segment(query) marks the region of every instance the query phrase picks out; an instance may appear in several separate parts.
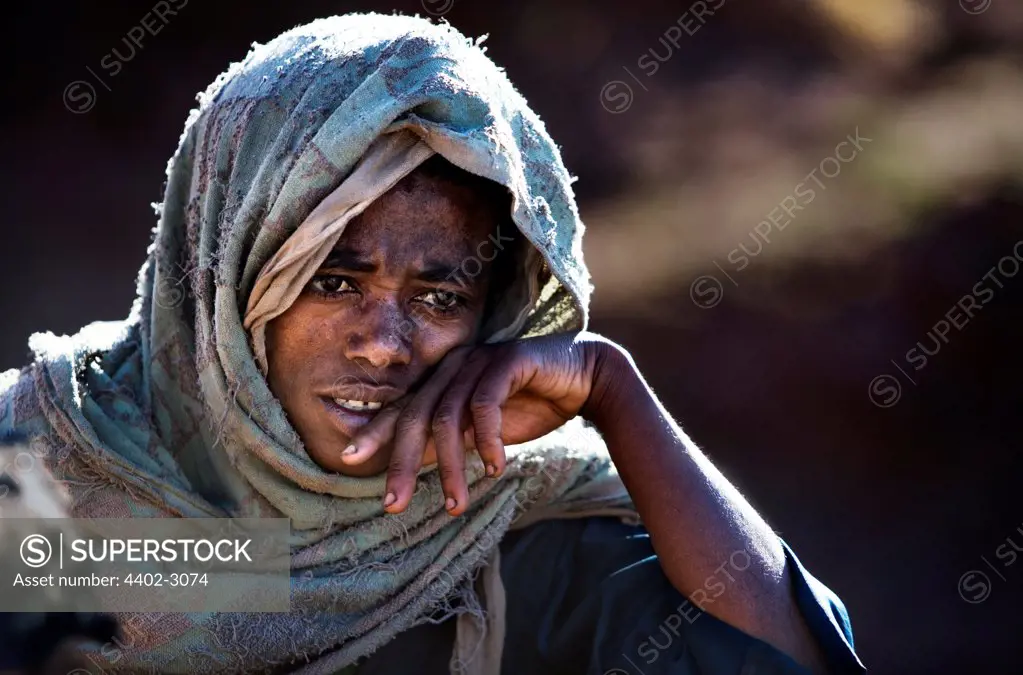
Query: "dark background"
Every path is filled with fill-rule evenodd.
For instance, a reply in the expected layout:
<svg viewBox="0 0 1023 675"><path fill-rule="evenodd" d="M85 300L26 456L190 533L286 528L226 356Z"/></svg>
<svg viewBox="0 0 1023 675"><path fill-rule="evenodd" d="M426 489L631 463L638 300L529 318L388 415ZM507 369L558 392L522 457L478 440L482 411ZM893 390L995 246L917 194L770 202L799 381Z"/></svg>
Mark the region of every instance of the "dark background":
<svg viewBox="0 0 1023 675"><path fill-rule="evenodd" d="M873 673L1023 672L1023 567L995 554L1011 538L1023 549L1019 395L1022 277L999 274L990 303L939 344L928 333L1023 237L1023 6L1014 0L907 0L729 1L697 31L674 44L658 41L690 6L689 2L530 1L294 2L259 4L234 0L191 0L132 53L123 40L154 4L110 0L100 3L22 3L7 21L0 263L0 369L24 364L31 331L71 332L90 320L124 318L155 222L151 203L162 200L163 172L198 92L256 42L319 16L357 10L439 13L471 37L489 33L488 48L547 124L574 176L587 233L586 253L596 286L592 327L629 347L646 376L690 434L849 608L860 655ZM755 252L754 227L855 128L872 140L782 232L776 232L741 272L726 258L741 243ZM719 305L695 305L690 285L708 273L718 279ZM918 341L936 352L917 373L905 355ZM66 87L81 79L94 89L93 106L82 112L82 84L64 99ZM649 77L637 61L652 49L664 60ZM122 67L115 76L100 64L116 47ZM898 378L896 389L870 384L883 373Z"/></svg>

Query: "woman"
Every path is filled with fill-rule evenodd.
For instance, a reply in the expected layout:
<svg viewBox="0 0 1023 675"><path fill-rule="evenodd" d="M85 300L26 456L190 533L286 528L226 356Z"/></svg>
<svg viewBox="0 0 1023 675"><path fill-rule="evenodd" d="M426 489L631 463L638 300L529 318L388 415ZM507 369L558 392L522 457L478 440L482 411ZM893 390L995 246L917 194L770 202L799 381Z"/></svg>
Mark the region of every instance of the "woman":
<svg viewBox="0 0 1023 675"><path fill-rule="evenodd" d="M542 124L483 50L449 27L400 16L353 15L324 19L289 31L230 67L199 100L170 163L159 222L128 320L88 326L74 337L34 336L35 364L3 378L3 425L47 446L55 477L68 482L76 517L289 517L292 524L292 613L171 615L122 623L141 636L110 665L130 671L191 672L737 673L862 672L843 605L814 578L664 411L622 347L585 331L590 290L570 177Z"/></svg>

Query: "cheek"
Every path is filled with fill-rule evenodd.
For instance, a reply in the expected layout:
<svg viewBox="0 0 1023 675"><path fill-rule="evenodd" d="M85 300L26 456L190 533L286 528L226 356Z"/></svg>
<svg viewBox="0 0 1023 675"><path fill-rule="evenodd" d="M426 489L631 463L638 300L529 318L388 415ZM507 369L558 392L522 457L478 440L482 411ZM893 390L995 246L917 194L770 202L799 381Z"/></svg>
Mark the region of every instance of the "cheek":
<svg viewBox="0 0 1023 675"><path fill-rule="evenodd" d="M335 343L334 328L330 315L316 311L315 307L299 298L286 312L269 323L266 332L266 345L271 389L278 395L277 389L287 390L289 384L296 384L316 371L319 362L329 354L330 346Z"/></svg>
<svg viewBox="0 0 1023 675"><path fill-rule="evenodd" d="M463 320L446 322L442 324L438 322L431 322L421 328L417 334L416 345L418 360L426 366L431 366L437 363L450 351L456 347L472 343L476 340L478 333L478 318L474 316Z"/></svg>

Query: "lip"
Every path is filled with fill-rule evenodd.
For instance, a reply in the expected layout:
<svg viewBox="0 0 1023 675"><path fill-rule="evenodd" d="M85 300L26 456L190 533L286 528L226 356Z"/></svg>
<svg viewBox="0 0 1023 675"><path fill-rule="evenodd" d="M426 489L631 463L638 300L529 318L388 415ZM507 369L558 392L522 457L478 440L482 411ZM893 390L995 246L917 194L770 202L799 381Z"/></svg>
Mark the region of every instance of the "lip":
<svg viewBox="0 0 1023 675"><path fill-rule="evenodd" d="M362 428L379 413L379 410L355 411L344 408L337 404L332 398L322 397L321 399L334 424L345 437L350 440Z"/></svg>
<svg viewBox="0 0 1023 675"><path fill-rule="evenodd" d="M336 427L346 438L351 439L381 411L373 410L357 411L344 408L337 404L334 399L356 400L370 402L379 402L385 406L399 398L405 393L396 387L365 384L346 384L319 395L326 410L329 414Z"/></svg>
<svg viewBox="0 0 1023 675"><path fill-rule="evenodd" d="M389 385L384 385L355 382L351 382L341 386L336 386L319 394L322 398L330 400L332 403L334 399L352 400L368 402L377 402L386 405L400 398L405 393L402 389Z"/></svg>

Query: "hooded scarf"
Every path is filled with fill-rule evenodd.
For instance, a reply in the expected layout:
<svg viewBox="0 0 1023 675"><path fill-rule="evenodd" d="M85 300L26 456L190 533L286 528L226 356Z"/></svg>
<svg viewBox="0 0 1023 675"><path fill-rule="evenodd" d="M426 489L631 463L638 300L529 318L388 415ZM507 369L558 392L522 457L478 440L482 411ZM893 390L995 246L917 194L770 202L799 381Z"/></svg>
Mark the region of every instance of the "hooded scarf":
<svg viewBox="0 0 1023 675"><path fill-rule="evenodd" d="M105 670L166 673L257 672L337 673L412 626L444 616L459 616L452 671L471 673L498 672L504 618L496 547L506 530L546 518L601 514L628 516L635 512L597 432L577 420L534 442L508 447L507 469L498 479L487 477L474 452L468 462L471 507L457 519L447 514L436 468L423 469L413 503L399 516L382 511L385 477L353 478L325 471L313 462L266 381L265 324L285 310L354 215L434 152L470 172L504 185L511 194L511 220L528 242L519 277L485 331L490 341L586 328L590 286L580 247L583 229L560 153L536 115L480 46L448 26L413 17L369 14L326 18L292 29L233 64L200 95L167 168L165 194L128 318L90 324L73 336L33 335L33 364L0 376L0 432L23 432L68 493L73 517L282 517L291 519L291 613L120 614L127 647L90 654Z"/></svg>

